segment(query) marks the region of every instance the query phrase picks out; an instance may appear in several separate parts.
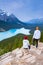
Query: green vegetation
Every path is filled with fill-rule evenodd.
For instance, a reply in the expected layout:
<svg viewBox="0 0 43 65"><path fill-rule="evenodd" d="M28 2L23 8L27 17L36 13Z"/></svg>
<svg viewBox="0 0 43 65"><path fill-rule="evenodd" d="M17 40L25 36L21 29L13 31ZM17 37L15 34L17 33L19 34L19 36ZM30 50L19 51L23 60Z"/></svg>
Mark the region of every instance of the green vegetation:
<svg viewBox="0 0 43 65"><path fill-rule="evenodd" d="M40 41L43 42L43 32L42 30L41 35Z"/></svg>
<svg viewBox="0 0 43 65"><path fill-rule="evenodd" d="M8 39L4 40L0 42L0 55L1 55L8 52L13 50L19 47L19 49L22 45L22 43L24 35L20 34L17 35ZM29 34L28 39L30 42L31 45L32 43L32 35L30 35ZM43 42L43 32L42 32L40 41Z"/></svg>

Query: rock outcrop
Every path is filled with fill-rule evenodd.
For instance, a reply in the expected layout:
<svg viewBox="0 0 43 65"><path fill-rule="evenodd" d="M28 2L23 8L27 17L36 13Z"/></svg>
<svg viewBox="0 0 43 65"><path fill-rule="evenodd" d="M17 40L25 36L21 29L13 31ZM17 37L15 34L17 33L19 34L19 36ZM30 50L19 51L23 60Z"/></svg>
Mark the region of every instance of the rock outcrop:
<svg viewBox="0 0 43 65"><path fill-rule="evenodd" d="M11 52L5 53L4 55L0 56L0 65L43 65L43 43L39 43L39 47L37 49L36 47L31 45L31 49L28 49L28 52L24 52L26 51L22 48L19 49L19 48L16 49Z"/></svg>

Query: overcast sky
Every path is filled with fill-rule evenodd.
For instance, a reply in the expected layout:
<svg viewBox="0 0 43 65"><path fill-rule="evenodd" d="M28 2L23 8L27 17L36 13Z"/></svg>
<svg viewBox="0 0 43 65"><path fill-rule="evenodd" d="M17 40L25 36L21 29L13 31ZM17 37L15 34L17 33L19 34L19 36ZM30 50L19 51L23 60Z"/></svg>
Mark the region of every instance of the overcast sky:
<svg viewBox="0 0 43 65"><path fill-rule="evenodd" d="M4 10L4 11L9 13L7 14L14 13L14 15L20 19L22 21L28 21L32 19L41 18L43 18L43 0L0 0L0 9Z"/></svg>

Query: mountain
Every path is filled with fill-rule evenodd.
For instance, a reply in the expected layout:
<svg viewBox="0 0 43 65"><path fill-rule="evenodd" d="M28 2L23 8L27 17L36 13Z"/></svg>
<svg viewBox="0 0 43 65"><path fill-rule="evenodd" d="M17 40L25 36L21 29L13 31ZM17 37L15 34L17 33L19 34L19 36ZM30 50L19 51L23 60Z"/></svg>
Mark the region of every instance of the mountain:
<svg viewBox="0 0 43 65"><path fill-rule="evenodd" d="M27 22L23 22L18 19L14 14L10 14L8 17L7 13L0 9L0 31L4 31L2 30L6 31L10 29L16 29L21 28L25 27L23 28L34 30L36 26L39 26L42 31L43 29L43 18L39 19L33 19Z"/></svg>
<svg viewBox="0 0 43 65"><path fill-rule="evenodd" d="M43 30L43 18L39 18L41 19L33 19L27 22L25 22L27 26L28 25L30 29L34 30L36 26L39 26L40 29Z"/></svg>
<svg viewBox="0 0 43 65"><path fill-rule="evenodd" d="M33 19L25 23L30 24L28 23L33 24L43 24L43 18L39 18L41 19Z"/></svg>
<svg viewBox="0 0 43 65"><path fill-rule="evenodd" d="M2 20L6 21L7 19L7 13L0 9L0 20L1 20L4 21Z"/></svg>
<svg viewBox="0 0 43 65"><path fill-rule="evenodd" d="M25 23L21 22L16 16L12 14L8 16L6 13L1 10L0 11L0 28L6 30L8 30L14 28L20 28L25 27ZM0 31L1 31L1 30L0 29Z"/></svg>
<svg viewBox="0 0 43 65"><path fill-rule="evenodd" d="M0 28L0 32L3 31L3 32L6 31L2 28Z"/></svg>

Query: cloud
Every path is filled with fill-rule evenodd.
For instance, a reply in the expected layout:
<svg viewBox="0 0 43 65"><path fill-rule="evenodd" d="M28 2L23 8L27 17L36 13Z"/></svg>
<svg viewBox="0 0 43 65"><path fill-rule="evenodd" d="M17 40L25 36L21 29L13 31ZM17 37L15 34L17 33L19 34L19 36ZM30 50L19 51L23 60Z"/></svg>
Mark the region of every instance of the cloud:
<svg viewBox="0 0 43 65"><path fill-rule="evenodd" d="M13 14L21 20L24 21L35 18L43 17L43 0L0 0L0 8L6 11L7 12L9 13L7 14L11 13L15 13Z"/></svg>
<svg viewBox="0 0 43 65"><path fill-rule="evenodd" d="M22 8L24 4L23 2L13 2L11 7L15 9ZM11 5L11 4L10 3L10 5Z"/></svg>
<svg viewBox="0 0 43 65"><path fill-rule="evenodd" d="M2 4L3 7L7 7L13 9L11 8L17 9L23 7L24 3L21 1L10 1L12 2L7 2ZM3 6L4 5L6 6Z"/></svg>
<svg viewBox="0 0 43 65"><path fill-rule="evenodd" d="M8 0L9 1L6 0L2 1L4 0L0 1L0 7L1 9L6 11L7 13L8 11L8 15L17 11L21 9L22 7L23 9L24 4L22 0L10 0L12 1Z"/></svg>

